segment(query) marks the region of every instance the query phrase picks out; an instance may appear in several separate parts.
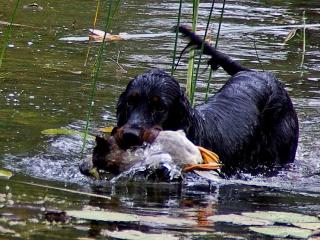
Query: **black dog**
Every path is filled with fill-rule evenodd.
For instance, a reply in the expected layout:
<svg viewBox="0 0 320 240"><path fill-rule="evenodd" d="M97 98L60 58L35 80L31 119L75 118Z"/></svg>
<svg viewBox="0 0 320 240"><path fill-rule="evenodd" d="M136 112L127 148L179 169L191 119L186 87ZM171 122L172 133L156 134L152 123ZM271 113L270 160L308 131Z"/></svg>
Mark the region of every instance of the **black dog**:
<svg viewBox="0 0 320 240"><path fill-rule="evenodd" d="M228 175L234 174L238 171L248 172L253 174L262 173L269 173L278 167L294 161L298 139L298 119L290 99L282 84L278 81L272 73L252 71L244 67L224 54L214 49L206 43L203 43L202 39L184 27L178 27L180 31L190 39L190 44L200 49L202 45L204 53L212 57L209 62L212 68L217 69L220 65L231 77L221 89L204 104L192 108L176 80L161 70L155 69L138 76L129 83L125 91L121 94L117 106L117 126L123 129L123 140L128 147L141 144L141 134L156 125L165 130L174 130L183 129L186 133L188 138L195 144L209 149L217 153L224 165L222 171Z"/></svg>

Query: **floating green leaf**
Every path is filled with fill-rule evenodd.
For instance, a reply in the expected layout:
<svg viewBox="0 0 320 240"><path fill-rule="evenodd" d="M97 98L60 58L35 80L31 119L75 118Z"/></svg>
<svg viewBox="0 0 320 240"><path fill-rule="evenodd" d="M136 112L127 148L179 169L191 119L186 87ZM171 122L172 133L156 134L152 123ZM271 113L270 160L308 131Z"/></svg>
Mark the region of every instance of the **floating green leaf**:
<svg viewBox="0 0 320 240"><path fill-rule="evenodd" d="M16 234L16 232L10 229L5 228L1 226L0 227L0 233L5 234Z"/></svg>
<svg viewBox="0 0 320 240"><path fill-rule="evenodd" d="M188 219L178 218L174 218L166 216L139 216L140 220L141 223L145 225L152 226L166 225L181 226L189 226L196 225L196 222L192 220Z"/></svg>
<svg viewBox="0 0 320 240"><path fill-rule="evenodd" d="M139 220L140 219L136 216L137 215L114 212L96 211L86 210L80 211L82 210L73 210L69 211L66 211L67 215L75 218L79 218L83 219L100 221L111 222L138 222Z"/></svg>
<svg viewBox="0 0 320 240"><path fill-rule="evenodd" d="M12 177L12 175L13 175L11 171L4 169L0 169L0 178L4 178L8 179Z"/></svg>
<svg viewBox="0 0 320 240"><path fill-rule="evenodd" d="M139 231L131 230L117 231L113 231L113 232L105 230L105 231L102 232L102 235L105 235L114 238L118 239L131 240L138 240L142 239L147 240L178 240L179 238L175 236L174 235L161 233L162 234L148 233L144 233Z"/></svg>
<svg viewBox="0 0 320 240"><path fill-rule="evenodd" d="M307 229L303 229L294 227L280 226L266 226L262 227L249 227L250 230L255 232L270 236L284 238L288 237L301 238L308 238L311 234L312 236L312 231Z"/></svg>
<svg viewBox="0 0 320 240"><path fill-rule="evenodd" d="M297 227L306 229L315 230L320 230L320 222L305 222L307 223L303 222L302 223L301 222L297 223L293 223L291 224Z"/></svg>
<svg viewBox="0 0 320 240"><path fill-rule="evenodd" d="M297 213L287 212L267 211L258 211L254 212L246 212L242 213L242 215L254 218L262 219L280 223L295 223L310 222L314 223L316 222L320 222L319 218L315 216L306 215Z"/></svg>
<svg viewBox="0 0 320 240"><path fill-rule="evenodd" d="M76 130L66 129L61 128L59 129L48 129L41 131L42 134L47 135L77 135L84 136L84 133ZM87 135L91 138L94 139L94 136L90 135Z"/></svg>
<svg viewBox="0 0 320 240"><path fill-rule="evenodd" d="M245 216L233 214L229 214L227 215L217 215L209 217L207 218L210 220L214 222L226 222L238 225L255 226L260 226L273 225L273 222L271 221L260 219Z"/></svg>
<svg viewBox="0 0 320 240"><path fill-rule="evenodd" d="M166 216L145 216L122 213L106 211L76 210L66 211L67 215L72 217L90 220L102 221L111 222L139 222L143 225L153 226L166 225L183 226L187 226L196 225L196 222L192 220L179 218L174 218Z"/></svg>

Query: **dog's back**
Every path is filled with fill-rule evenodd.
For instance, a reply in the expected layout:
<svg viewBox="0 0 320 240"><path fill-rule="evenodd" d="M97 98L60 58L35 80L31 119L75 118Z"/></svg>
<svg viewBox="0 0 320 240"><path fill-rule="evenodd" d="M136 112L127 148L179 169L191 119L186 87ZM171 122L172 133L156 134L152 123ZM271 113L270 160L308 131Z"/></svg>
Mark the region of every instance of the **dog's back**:
<svg viewBox="0 0 320 240"><path fill-rule="evenodd" d="M197 106L195 113L200 123L195 125L196 127L190 130L189 137L196 140L195 143L208 148L214 151L218 154L225 165L224 170L227 174L231 174L238 170L242 170L254 173L265 173L272 169L277 165L283 165L294 161L298 140L298 121L297 116L290 99L282 83L279 82L272 73L253 71L244 67L226 55L214 49L206 43L204 43L200 37L191 32L186 28L180 26L179 31L186 35L190 40L190 45L193 45L200 50L202 46L204 53L212 57L209 62L214 69L220 66L228 73L232 76L222 88L204 104Z"/></svg>

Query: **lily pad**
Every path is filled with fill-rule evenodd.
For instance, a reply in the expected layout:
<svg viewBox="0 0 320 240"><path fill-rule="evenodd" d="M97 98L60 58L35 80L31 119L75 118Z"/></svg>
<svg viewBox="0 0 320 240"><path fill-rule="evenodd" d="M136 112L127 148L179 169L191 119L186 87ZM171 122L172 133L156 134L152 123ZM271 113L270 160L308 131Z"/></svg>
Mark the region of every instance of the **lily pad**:
<svg viewBox="0 0 320 240"><path fill-rule="evenodd" d="M286 238L286 237L303 238L307 238L312 235L313 232L311 230L298 228L294 227L280 226L264 226L262 227L249 227L250 230L258 233L275 237Z"/></svg>
<svg viewBox="0 0 320 240"><path fill-rule="evenodd" d="M299 222L300 223L292 223L293 226L294 224L294 226L306 229L315 230L320 230L320 222L308 222L304 223L303 221L303 223Z"/></svg>
<svg viewBox="0 0 320 240"><path fill-rule="evenodd" d="M73 210L69 211L66 211L67 215L75 218L79 218L83 219L100 221L111 222L138 222L139 218L135 215L108 211L108 212L101 211L97 211L83 210L84 211L78 210Z"/></svg>
<svg viewBox="0 0 320 240"><path fill-rule="evenodd" d="M315 216L306 215L297 213L287 212L267 211L258 211L254 212L246 212L242 213L242 215L258 219L262 219L280 223L300 223L304 222L304 223L308 222L317 223L315 222L320 222L319 218Z"/></svg>
<svg viewBox="0 0 320 240"><path fill-rule="evenodd" d="M0 233L5 234L16 234L16 232L10 229L5 228L1 226L0 227Z"/></svg>
<svg viewBox="0 0 320 240"><path fill-rule="evenodd" d="M0 169L0 178L3 178L8 179L12 177L12 175L13 175L11 171L4 169Z"/></svg>
<svg viewBox="0 0 320 240"><path fill-rule="evenodd" d="M196 222L190 219L179 218L175 218L166 216L139 216L141 224L151 226L156 226L154 227L161 225L161 226L165 225L168 226L166 225L180 226L178 227L185 226L193 226L197 224Z"/></svg>
<svg viewBox="0 0 320 240"><path fill-rule="evenodd" d="M47 129L40 132L45 135L79 135L83 137L84 137L85 133L75 130L67 129L66 129ZM89 134L87 134L87 137L90 138L94 139L94 136L93 136Z"/></svg>
<svg viewBox="0 0 320 240"><path fill-rule="evenodd" d="M273 225L273 222L268 220L254 218L240 215L233 214L230 214L226 215L217 215L208 217L208 220L210 220L214 222L226 222L238 225L253 226L260 226Z"/></svg>
<svg viewBox="0 0 320 240"><path fill-rule="evenodd" d="M149 233L145 233L138 231L133 230L115 231L108 231L106 230L102 232L102 236L103 235L118 239L131 240L138 240L142 239L147 240L178 240L179 238L175 236L174 235L161 233L162 234Z"/></svg>

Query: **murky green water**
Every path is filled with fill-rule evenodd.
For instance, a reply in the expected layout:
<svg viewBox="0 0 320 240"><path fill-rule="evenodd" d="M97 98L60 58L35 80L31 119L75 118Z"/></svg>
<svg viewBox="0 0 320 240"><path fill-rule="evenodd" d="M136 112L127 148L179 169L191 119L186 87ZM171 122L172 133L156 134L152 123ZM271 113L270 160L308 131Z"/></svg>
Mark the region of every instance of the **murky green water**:
<svg viewBox="0 0 320 240"><path fill-rule="evenodd" d="M95 10L95 1L44 1L36 1L44 9L33 11L22 6L32 2L22 1L15 22L26 26L15 26L0 74L0 165L13 171L15 175L11 180L0 180L0 193L8 195L0 197L0 225L16 233L0 233L9 238L60 239L83 237L103 237L104 230L116 230L137 229L144 232L172 234L176 236L197 239L228 238L232 236L255 239L262 236L249 231L247 227L236 226L224 223L216 223L206 218L212 215L260 210L288 211L314 215L320 215L320 53L319 49L320 35L319 27L306 28L307 43L304 64L300 67L302 56L302 43L297 37L284 46L283 42L287 35L294 27L278 27L282 25L302 25L302 12L306 10L307 24L318 24L320 20L320 4L318 0L306 1L291 0L287 1L227 1L224 20L218 47L251 68L268 70L273 72L285 83L297 109L300 121L301 134L296 163L289 170L269 179L248 176L248 181L233 180L210 188L206 182L194 185L123 183L112 186L107 183L97 183L87 179L78 172L79 154L81 147L81 138L76 136L43 136L40 131L51 128L66 128L82 130L86 116L88 97L90 90L90 73L98 45L93 45L87 67L83 66L88 46L87 42L63 41L59 38L87 36L87 29L91 27ZM147 1L131 0L124 2L112 26L113 33L126 32L134 37L125 41L113 42L107 45L99 78L91 129L91 133L95 134L98 127L115 125L115 104L120 93L131 78L149 68L156 67L170 71L174 38L170 31L176 20L178 1ZM193 226L185 226L165 224L143 225L74 220L58 225L44 225L44 209L65 210L85 208L96 208L142 215L178 217L195 221ZM28 185L16 182L34 182L45 185L64 187L85 192L102 193L106 196L112 196L109 200ZM14 2L2 0L0 4L0 21L8 21ZM217 71L211 86L214 93L228 78L222 71ZM208 73L204 64L197 101L201 102L204 97L203 91ZM183 86L186 77L186 65L184 59L175 74ZM201 3L200 22L204 26L210 9L210 3ZM222 6L220 2L216 4L212 26L213 37L218 29L217 20ZM116 66L109 58L116 59L120 51L119 63L128 71L124 74L116 73ZM183 13L184 23L190 21L191 4L185 3ZM4 25L0 25L0 36L2 41ZM254 44L263 66L258 63ZM103 28L102 13L98 26ZM88 152L93 145L90 141ZM141 34L151 34L146 38ZM180 42L180 50L185 45Z"/></svg>

